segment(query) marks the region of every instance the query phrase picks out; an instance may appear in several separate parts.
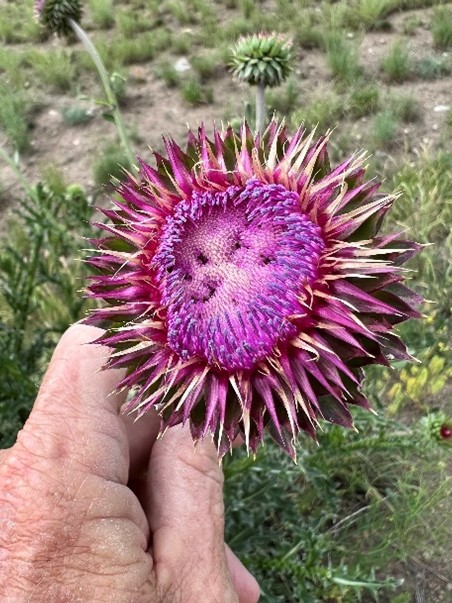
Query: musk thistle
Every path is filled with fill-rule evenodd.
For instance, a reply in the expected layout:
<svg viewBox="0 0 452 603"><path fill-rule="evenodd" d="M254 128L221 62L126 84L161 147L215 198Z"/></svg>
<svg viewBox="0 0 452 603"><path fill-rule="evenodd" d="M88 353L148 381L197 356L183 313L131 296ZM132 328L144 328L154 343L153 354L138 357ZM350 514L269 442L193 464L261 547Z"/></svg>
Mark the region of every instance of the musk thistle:
<svg viewBox="0 0 452 603"><path fill-rule="evenodd" d="M79 24L82 16L82 8L80 0L36 0L35 5L35 11L37 19L48 33L55 33L59 36L73 38L74 33L70 23L71 20Z"/></svg>
<svg viewBox="0 0 452 603"><path fill-rule="evenodd" d="M265 117L265 87L276 87L281 85L286 79L290 73L292 56L290 42L280 34L274 33L261 33L240 38L233 50L230 62L232 74L239 79L256 87L256 129L260 134L263 130Z"/></svg>
<svg viewBox="0 0 452 603"><path fill-rule="evenodd" d="M109 234L94 241L98 253L87 261L97 270L88 287L89 296L104 300L108 305L94 311L87 321L107 330L97 341L113 348L105 366L127 369L118 387L134 389L129 408L140 415L155 407L162 417L162 430L180 423L189 423L194 440L213 434L220 454L226 453L239 433L254 452L267 430L286 452L295 457L294 442L301 429L314 436L320 419L352 428L351 404L370 408L360 389L365 364L389 364L388 359L410 359L410 355L393 330L394 325L420 314L412 307L422 300L404 285L403 263L418 251L421 245L399 238L398 234L377 235L382 219L397 196L377 194L378 182L365 180L364 154L354 155L335 168L329 168L326 136L316 140L299 129L291 138L283 126L273 121L263 136L254 137L245 123L237 135L231 127L207 137L204 126L195 134L189 133L186 153L172 140L165 140L166 156L155 153L155 169L141 161L140 179L119 183L113 209L102 210L109 222L96 225Z"/></svg>
<svg viewBox="0 0 452 603"><path fill-rule="evenodd" d="M82 12L80 0L35 0L35 7L36 18L46 32L50 34L56 33L59 37L65 37L70 40L77 39L84 47L90 56L98 72L104 91L111 115L115 124L120 142L127 159L130 168L134 170L134 157L119 108L119 104L112 86L112 82L102 59L94 44L80 23Z"/></svg>

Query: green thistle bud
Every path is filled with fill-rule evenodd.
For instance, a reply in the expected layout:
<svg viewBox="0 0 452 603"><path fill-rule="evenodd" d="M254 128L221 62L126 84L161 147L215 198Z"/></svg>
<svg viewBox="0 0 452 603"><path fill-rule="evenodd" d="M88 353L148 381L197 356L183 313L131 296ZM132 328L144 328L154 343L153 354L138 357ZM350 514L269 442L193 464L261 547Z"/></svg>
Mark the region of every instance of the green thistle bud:
<svg viewBox="0 0 452 603"><path fill-rule="evenodd" d="M58 36L73 37L73 31L68 22L70 19L78 23L80 22L82 14L82 9L80 0L36 0L35 6L35 10L37 18L47 33L56 33Z"/></svg>
<svg viewBox="0 0 452 603"><path fill-rule="evenodd" d="M275 87L281 85L287 78L291 70L291 61L292 57L290 41L276 33L262 33L240 38L233 50L230 65L233 75L239 79L247 82L251 85L261 85L267 87Z"/></svg>

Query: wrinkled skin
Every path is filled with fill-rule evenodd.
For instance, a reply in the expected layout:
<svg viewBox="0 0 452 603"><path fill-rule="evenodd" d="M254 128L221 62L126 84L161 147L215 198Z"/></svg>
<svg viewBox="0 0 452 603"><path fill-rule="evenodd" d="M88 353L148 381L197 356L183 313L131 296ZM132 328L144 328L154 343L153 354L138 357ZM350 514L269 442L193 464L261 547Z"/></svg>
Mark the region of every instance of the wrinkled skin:
<svg viewBox="0 0 452 603"><path fill-rule="evenodd" d="M108 351L103 347L85 344L100 335L98 329L77 325L67 331L58 344L31 414L13 447L0 453L0 590L2 601L35 603L96 602L135 603L257 603L260 589L254 579L224 543L224 516L221 473L213 443L204 441L195 449L186 428L173 428L157 441L158 419L151 412L137 422L119 413L125 397L109 395L120 375L113 371L98 372Z"/></svg>

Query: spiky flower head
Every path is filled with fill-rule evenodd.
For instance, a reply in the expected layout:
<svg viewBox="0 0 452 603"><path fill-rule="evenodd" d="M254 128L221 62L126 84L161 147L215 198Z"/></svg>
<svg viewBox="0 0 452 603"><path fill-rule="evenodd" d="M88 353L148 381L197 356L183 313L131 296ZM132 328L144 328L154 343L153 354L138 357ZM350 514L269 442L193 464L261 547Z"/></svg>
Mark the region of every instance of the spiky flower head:
<svg viewBox="0 0 452 603"><path fill-rule="evenodd" d="M254 452L267 430L288 454L294 455L294 441L301 429L314 436L321 418L351 428L350 403L368 408L368 402L360 390L364 364L388 364L389 359L411 358L401 341L392 331L394 325L419 314L411 306L421 299L403 284L404 271L401 265L421 247L394 234L377 236L381 221L396 196L377 194L378 182L365 180L364 153L353 156L334 169L329 167L326 136L316 140L299 130L290 138L282 126L273 121L262 137L254 137L245 124L238 135L230 128L215 132L211 141L202 126L196 135L190 133L186 153L173 140L165 140L166 157L155 153L155 169L141 162L141 178L120 183L114 209L103 210L110 222L97 225L110 234L94 241L99 253L87 261L99 271L91 279L88 295L105 300L109 306L95 310L87 321L107 329L98 342L113 348L106 366L127 369L118 387L135 389L130 405L140 415L155 407L162 417L162 429L189 421L194 440L213 433L220 453L225 453L239 433Z"/></svg>
<svg viewBox="0 0 452 603"><path fill-rule="evenodd" d="M251 85L261 85L271 87L280 86L287 78L291 69L291 44L287 39L276 33L261 33L245 37L241 37L232 51L230 65L233 75L239 79L247 82Z"/></svg>
<svg viewBox="0 0 452 603"><path fill-rule="evenodd" d="M72 37L73 33L68 21L70 19L78 23L80 22L82 15L82 6L80 0L35 0L35 12L37 19L48 33L55 33L60 36Z"/></svg>

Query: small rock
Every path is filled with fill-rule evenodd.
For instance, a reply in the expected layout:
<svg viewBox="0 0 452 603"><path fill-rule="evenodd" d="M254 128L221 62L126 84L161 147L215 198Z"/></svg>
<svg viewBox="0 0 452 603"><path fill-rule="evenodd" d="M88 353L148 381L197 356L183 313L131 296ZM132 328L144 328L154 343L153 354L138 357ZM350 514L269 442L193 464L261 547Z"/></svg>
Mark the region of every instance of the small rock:
<svg viewBox="0 0 452 603"><path fill-rule="evenodd" d="M430 142L430 138L426 137L423 137L422 140L423 144L428 144Z"/></svg>
<svg viewBox="0 0 452 603"><path fill-rule="evenodd" d="M433 131L437 131L438 129L438 125L439 124L436 123L432 124L432 129Z"/></svg>
<svg viewBox="0 0 452 603"><path fill-rule="evenodd" d="M132 80L136 83L145 83L147 78L147 75L146 70L143 66L139 65L135 65L129 68L129 75Z"/></svg>
<svg viewBox="0 0 452 603"><path fill-rule="evenodd" d="M403 132L405 135L409 134L410 131L409 128L404 128Z"/></svg>
<svg viewBox="0 0 452 603"><path fill-rule="evenodd" d="M59 115L58 111L55 110L55 109L51 109L48 111L48 115L52 117L58 116Z"/></svg>
<svg viewBox="0 0 452 603"><path fill-rule="evenodd" d="M176 71L180 73L185 72L191 69L191 65L187 58L185 57L181 57L174 63L174 67Z"/></svg>
<svg viewBox="0 0 452 603"><path fill-rule="evenodd" d="M79 146L80 144L80 139L74 139L73 141L73 145L75 146Z"/></svg>
<svg viewBox="0 0 452 603"><path fill-rule="evenodd" d="M369 53L367 54L372 54L370 55L374 54L374 49L372 48L368 48L367 52Z"/></svg>
<svg viewBox="0 0 452 603"><path fill-rule="evenodd" d="M352 32L348 32L346 35L347 38L350 39L354 39L355 36L354 35Z"/></svg>
<svg viewBox="0 0 452 603"><path fill-rule="evenodd" d="M386 40L385 38L381 38L378 40L379 44L383 45L386 44Z"/></svg>
<svg viewBox="0 0 452 603"><path fill-rule="evenodd" d="M444 112L449 111L450 107L450 105L437 105L433 108L434 112Z"/></svg>

